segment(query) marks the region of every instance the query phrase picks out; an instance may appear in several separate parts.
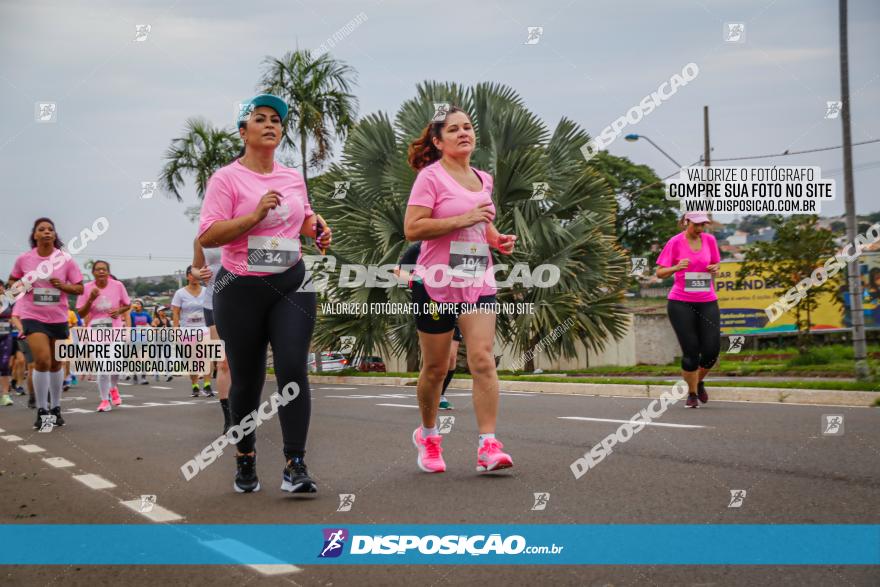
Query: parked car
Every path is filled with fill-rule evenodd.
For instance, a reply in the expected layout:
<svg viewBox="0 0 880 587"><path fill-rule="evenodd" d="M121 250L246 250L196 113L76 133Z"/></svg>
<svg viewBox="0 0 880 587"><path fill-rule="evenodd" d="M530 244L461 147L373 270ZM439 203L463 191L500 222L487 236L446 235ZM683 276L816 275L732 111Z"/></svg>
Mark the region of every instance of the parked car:
<svg viewBox="0 0 880 587"><path fill-rule="evenodd" d="M322 372L338 372L348 368L349 362L342 353L334 352L322 352L321 355ZM316 365L314 353L310 353L308 370L311 372L316 372Z"/></svg>
<svg viewBox="0 0 880 587"><path fill-rule="evenodd" d="M382 358L378 356L365 356L357 358L353 361L353 367L358 370L364 372L386 372L386 367Z"/></svg>

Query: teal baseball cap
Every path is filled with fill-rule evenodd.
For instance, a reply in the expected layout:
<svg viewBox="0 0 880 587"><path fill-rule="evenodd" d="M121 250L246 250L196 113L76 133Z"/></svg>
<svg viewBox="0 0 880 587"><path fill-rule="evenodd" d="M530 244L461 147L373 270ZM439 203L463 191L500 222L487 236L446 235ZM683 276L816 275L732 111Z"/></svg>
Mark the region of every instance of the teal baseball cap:
<svg viewBox="0 0 880 587"><path fill-rule="evenodd" d="M250 99L250 100L240 103L239 108L239 114L237 120L237 124L239 127L248 120L251 113L259 106L266 106L271 108L277 112L283 121L286 117L288 112L288 105L283 99L277 96L269 94L261 94Z"/></svg>

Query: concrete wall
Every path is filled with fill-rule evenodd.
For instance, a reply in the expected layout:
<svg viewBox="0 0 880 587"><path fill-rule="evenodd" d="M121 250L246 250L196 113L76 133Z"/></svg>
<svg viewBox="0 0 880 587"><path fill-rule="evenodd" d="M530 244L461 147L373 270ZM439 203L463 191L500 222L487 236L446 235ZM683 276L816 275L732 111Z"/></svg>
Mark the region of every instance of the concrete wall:
<svg viewBox="0 0 880 587"><path fill-rule="evenodd" d="M609 365L628 366L639 364L668 364L681 354L678 343L665 312L657 314L629 314L625 332L621 339L607 341L604 349L598 352L586 349L582 343L578 343L578 357L571 359L559 358L552 360L544 353L537 354L534 359L535 367L545 370L575 370L590 367ZM498 369L511 370L519 363L520 354L515 354L509 346L499 344L496 339L494 353L501 357ZM406 368L405 356L384 356L386 367L389 372L404 372Z"/></svg>

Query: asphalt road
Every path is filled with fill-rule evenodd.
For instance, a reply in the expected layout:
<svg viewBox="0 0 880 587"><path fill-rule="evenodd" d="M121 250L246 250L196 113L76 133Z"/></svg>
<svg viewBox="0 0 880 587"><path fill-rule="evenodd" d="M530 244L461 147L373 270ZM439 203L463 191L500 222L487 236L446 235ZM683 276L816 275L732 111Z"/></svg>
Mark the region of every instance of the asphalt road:
<svg viewBox="0 0 880 587"><path fill-rule="evenodd" d="M880 523L880 428L876 409L723 402L711 402L698 410L685 410L681 402L656 421L669 426L648 426L581 478L575 480L569 465L620 425L612 420L627 420L649 403L647 399L502 392L499 436L517 465L508 471L483 477L475 472L477 430L468 392L452 389L454 423L443 444L448 471L439 476L419 472L409 436L419 421L413 387L315 385L307 463L320 488L316 500L293 499L278 489L283 461L277 418L258 429L258 469L264 490L241 496L232 491L234 460L230 452L187 483L179 467L219 435L223 418L216 400L189 399L188 381L177 377L173 382L122 388L126 408L98 414L95 383L81 383L64 395L66 426L45 434L32 430L34 414L19 398L15 407L0 408L0 514L2 524L146 524L157 523L121 503L149 493L157 496L157 512L183 518L175 523L328 524L414 523L701 524ZM859 566L811 567L699 566L306 566L265 569L231 566L10 566L0 569L1 585L305 585L687 585L880 585L880 568ZM823 414L844 415L843 435L822 435ZM115 486L95 489L73 477L91 473ZM356 495L351 511L337 512L340 493ZM690 549L699 563L700 545L658 544L657 548ZM730 508L730 490L746 490L741 507ZM550 494L546 509L533 511L537 491ZM43 460L59 457L73 464L59 469ZM43 452L26 452L26 445L37 445ZM64 542L43 547L64 549Z"/></svg>

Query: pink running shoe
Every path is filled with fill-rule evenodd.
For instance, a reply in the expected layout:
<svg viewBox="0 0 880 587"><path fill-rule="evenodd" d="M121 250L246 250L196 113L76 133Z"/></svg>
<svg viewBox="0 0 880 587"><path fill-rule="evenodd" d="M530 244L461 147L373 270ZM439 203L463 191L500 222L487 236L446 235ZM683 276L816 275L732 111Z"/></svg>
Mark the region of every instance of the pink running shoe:
<svg viewBox="0 0 880 587"><path fill-rule="evenodd" d="M110 402L106 400L102 400L99 405L97 409L98 412L108 412L112 410Z"/></svg>
<svg viewBox="0 0 880 587"><path fill-rule="evenodd" d="M118 406L122 404L122 401L119 393L118 388L114 387L110 389L111 402L114 406Z"/></svg>
<svg viewBox="0 0 880 587"><path fill-rule="evenodd" d="M422 438L422 429L420 425L413 433L413 443L418 451L417 465L422 471L430 473L437 473L446 471L446 466L442 456L442 438L440 435L430 436L426 438Z"/></svg>
<svg viewBox="0 0 880 587"><path fill-rule="evenodd" d="M478 457L476 471L483 472L498 470L512 467L513 463L510 456L502 451L503 445L499 440L490 438L484 441L478 452Z"/></svg>

